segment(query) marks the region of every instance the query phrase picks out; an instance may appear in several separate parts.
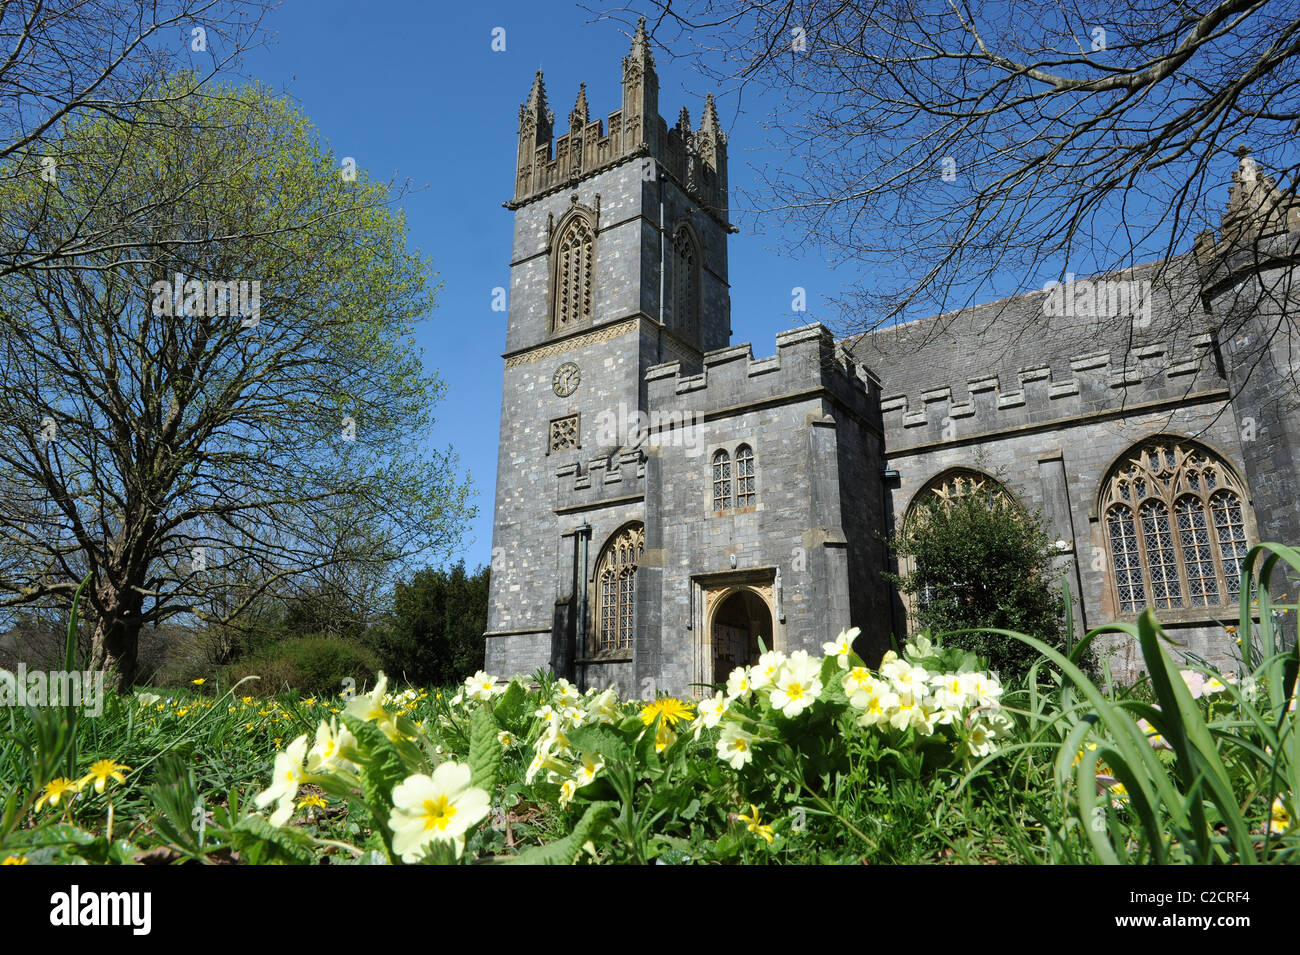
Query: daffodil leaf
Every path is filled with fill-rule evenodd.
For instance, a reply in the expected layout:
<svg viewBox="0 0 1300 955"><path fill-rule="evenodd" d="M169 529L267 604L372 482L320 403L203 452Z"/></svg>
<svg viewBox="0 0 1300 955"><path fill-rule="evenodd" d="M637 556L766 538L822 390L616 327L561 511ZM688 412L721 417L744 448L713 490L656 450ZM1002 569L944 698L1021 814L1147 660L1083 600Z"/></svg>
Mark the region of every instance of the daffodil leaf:
<svg viewBox="0 0 1300 955"><path fill-rule="evenodd" d="M491 793L495 788L501 763L503 750L498 738L500 727L491 710L484 705L475 711L471 720L470 734L469 763L472 785Z"/></svg>

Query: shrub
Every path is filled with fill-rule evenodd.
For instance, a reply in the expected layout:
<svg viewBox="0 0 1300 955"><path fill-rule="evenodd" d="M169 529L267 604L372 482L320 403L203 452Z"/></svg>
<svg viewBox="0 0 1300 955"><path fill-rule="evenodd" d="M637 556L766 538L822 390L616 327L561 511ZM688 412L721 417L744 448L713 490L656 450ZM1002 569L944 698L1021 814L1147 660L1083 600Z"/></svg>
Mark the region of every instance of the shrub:
<svg viewBox="0 0 1300 955"><path fill-rule="evenodd" d="M922 629L937 634L971 628L993 628L1026 633L1057 649L1064 647L1063 604L1054 586L1056 550L1037 517L1006 496L969 495L925 504L891 543L901 557L912 557L912 570L901 575L885 575L917 599L917 621ZM1024 674L1039 655L1025 644L999 634L977 633L944 638L947 645L975 652L1005 679Z"/></svg>
<svg viewBox="0 0 1300 955"><path fill-rule="evenodd" d="M378 655L359 643L318 635L293 638L265 646L230 667L227 672L227 680L232 683L251 675L260 677L255 683L246 684L250 693L264 695L278 692L286 686L311 695L338 693L349 677L357 687L364 686L381 666Z"/></svg>

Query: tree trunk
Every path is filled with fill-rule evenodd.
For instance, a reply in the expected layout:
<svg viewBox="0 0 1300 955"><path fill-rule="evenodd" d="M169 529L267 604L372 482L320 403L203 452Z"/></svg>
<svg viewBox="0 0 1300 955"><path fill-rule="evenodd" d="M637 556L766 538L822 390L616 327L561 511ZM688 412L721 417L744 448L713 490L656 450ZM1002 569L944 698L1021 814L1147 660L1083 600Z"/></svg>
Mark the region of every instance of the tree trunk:
<svg viewBox="0 0 1300 955"><path fill-rule="evenodd" d="M140 608L143 601L137 596L132 599L133 591L127 589L125 593L111 583L105 582L97 588L98 602L104 611L95 614L90 669L116 671L118 692L128 693L134 685L137 674L137 654L140 628Z"/></svg>

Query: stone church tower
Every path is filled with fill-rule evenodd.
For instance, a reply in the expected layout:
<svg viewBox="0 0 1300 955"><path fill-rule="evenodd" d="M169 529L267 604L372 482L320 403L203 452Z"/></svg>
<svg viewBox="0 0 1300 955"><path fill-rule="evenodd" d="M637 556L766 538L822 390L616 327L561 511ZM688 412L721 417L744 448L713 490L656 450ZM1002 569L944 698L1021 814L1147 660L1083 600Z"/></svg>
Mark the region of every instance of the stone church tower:
<svg viewBox="0 0 1300 955"><path fill-rule="evenodd" d="M756 654L759 643L815 651L849 621L849 569L837 467L875 458L866 473L879 484L880 433L871 420L868 378L836 356L834 342L820 327L782 335L777 358L754 362L747 346L732 350L727 268L727 147L711 96L695 129L685 108L671 129L659 115L657 74L642 22L622 63L621 106L604 123L590 117L585 86L580 88L564 134L553 140L554 122L540 70L520 111L515 197L505 204L515 215L494 532L486 665L499 672L529 672L545 666L588 685L615 685L639 696L653 689L682 693ZM835 429L851 431L849 446L837 450ZM881 516L878 493L869 513Z"/></svg>
<svg viewBox="0 0 1300 955"><path fill-rule="evenodd" d="M880 576L896 567L882 540L927 501L971 493L1008 495L1039 514L1056 540L1080 629L1134 618L1151 605L1185 652L1221 664L1230 658L1242 555L1261 539L1300 544L1300 417L1295 282L1300 210L1242 153L1219 234L1208 232L1183 256L837 341L819 324L781 333L773 356L756 360L748 344L732 345L727 260L727 143L710 96L696 128L685 109L671 129L659 115L657 75L642 21L622 62L621 106L604 121L591 118L584 85L558 139L540 71L519 113L514 219L486 658L488 670L504 676L547 668L584 686L616 686L624 696L692 695L770 647L816 653L844 627L862 628L858 650L870 662L915 624L914 610ZM1129 640L1098 640L1119 678L1135 676L1141 659Z"/></svg>

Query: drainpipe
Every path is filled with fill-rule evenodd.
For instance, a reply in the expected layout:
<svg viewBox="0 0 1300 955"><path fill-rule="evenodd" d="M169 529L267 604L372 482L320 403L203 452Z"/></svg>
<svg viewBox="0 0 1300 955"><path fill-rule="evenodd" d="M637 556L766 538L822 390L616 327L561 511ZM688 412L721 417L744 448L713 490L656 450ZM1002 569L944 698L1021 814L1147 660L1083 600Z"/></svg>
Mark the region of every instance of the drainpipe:
<svg viewBox="0 0 1300 955"><path fill-rule="evenodd" d="M665 255L666 257L664 188L662 171L657 175L659 199L659 249L660 253L659 272L659 291L658 316L659 320L658 341L658 353L657 362L662 364L663 356L663 331L665 315Z"/></svg>
<svg viewBox="0 0 1300 955"><path fill-rule="evenodd" d="M587 592L587 572L588 541L592 527L585 521L576 530L578 543L577 580L576 592L578 596L576 611L576 652L570 657L574 660L585 659L588 653L586 626ZM586 665L583 664L579 685L585 690Z"/></svg>

